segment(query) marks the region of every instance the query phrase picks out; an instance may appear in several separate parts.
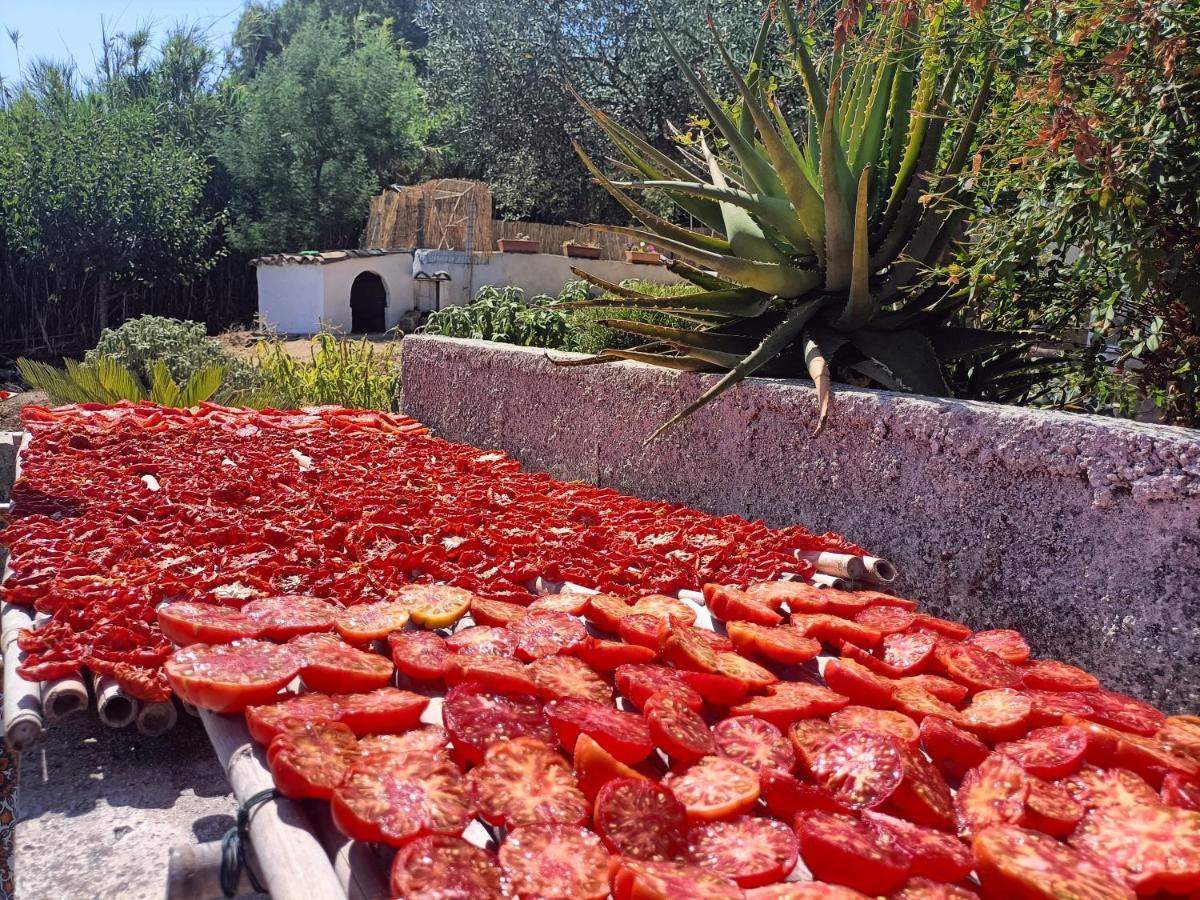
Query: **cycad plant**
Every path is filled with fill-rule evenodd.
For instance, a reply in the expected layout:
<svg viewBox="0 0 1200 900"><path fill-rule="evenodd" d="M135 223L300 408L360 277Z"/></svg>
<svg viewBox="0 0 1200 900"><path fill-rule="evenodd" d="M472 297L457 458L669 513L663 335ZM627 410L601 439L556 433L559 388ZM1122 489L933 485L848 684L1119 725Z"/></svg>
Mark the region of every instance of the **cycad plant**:
<svg viewBox="0 0 1200 900"><path fill-rule="evenodd" d="M164 360L156 359L150 369L149 386L143 384L140 378L126 366L109 356L98 356L86 364L67 359L62 370L41 362L20 358L17 363L22 378L34 388L44 391L55 404L78 403L98 403L109 404L125 401L136 402L146 400L165 406L187 408L211 399L221 387L224 370L220 365L211 365L195 373L182 386L174 381Z"/></svg>
<svg viewBox="0 0 1200 900"><path fill-rule="evenodd" d="M703 107L714 133L680 143L680 159L666 154L575 95L624 157L617 165L635 180L611 180L577 143L575 148L594 177L642 227L589 225L653 243L680 258L671 268L704 292L656 298L578 273L611 294L588 304L662 310L688 321L688 329L609 319L608 326L643 336L651 342L633 350L609 350L580 364L625 358L691 371L726 371L725 376L656 432L656 436L752 373L811 376L819 394L818 432L830 411L832 369L861 382L933 395L950 395L945 362L1010 346L1023 338L948 324L965 299L924 277L957 238L966 213L961 177L992 90L993 66L969 67L970 46L946 52L951 23L938 11L928 22L906 20L900 3L878 17L854 45L835 49L827 66L819 66L788 1L777 4L788 45L781 74L797 74L807 106L801 116L787 116L766 58L775 17L768 13L745 73L736 66L710 23L716 46L739 93L733 104L718 102L663 31L664 40ZM707 228L686 229L656 214L634 195L642 191L661 192Z"/></svg>

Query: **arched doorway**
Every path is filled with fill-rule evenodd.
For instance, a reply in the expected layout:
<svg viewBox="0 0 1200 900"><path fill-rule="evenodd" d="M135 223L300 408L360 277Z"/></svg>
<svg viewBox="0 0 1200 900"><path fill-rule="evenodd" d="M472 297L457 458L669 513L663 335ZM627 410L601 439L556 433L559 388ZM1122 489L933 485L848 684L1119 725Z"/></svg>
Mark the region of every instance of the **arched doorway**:
<svg viewBox="0 0 1200 900"><path fill-rule="evenodd" d="M381 277L373 272L363 272L356 277L352 285L350 298L352 333L378 333L386 330L385 313L387 302L386 288Z"/></svg>

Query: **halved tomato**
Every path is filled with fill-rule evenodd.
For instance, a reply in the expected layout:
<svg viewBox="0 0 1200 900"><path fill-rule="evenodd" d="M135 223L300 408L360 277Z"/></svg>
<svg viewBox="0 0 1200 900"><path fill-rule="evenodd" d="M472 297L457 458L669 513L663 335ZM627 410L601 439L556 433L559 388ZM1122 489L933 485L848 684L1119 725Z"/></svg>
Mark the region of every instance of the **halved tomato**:
<svg viewBox="0 0 1200 900"><path fill-rule="evenodd" d="M964 643L942 642L935 650L937 659L952 679L966 686L973 692L990 689L1020 687L1022 674L1018 668L985 649Z"/></svg>
<svg viewBox="0 0 1200 900"><path fill-rule="evenodd" d="M607 781L597 794L595 805L595 829L611 852L627 859L644 860L666 860L678 858L687 848L687 814L684 807L669 789L646 779L621 777Z"/></svg>
<svg viewBox="0 0 1200 900"><path fill-rule="evenodd" d="M563 757L544 742L527 736L493 743L486 751L483 763L472 769L468 776L471 794L480 815L489 823L509 828L538 823L584 824L589 819L590 803L577 785L570 766Z"/></svg>
<svg viewBox="0 0 1200 900"><path fill-rule="evenodd" d="M589 604L590 595L576 592L548 594L540 596L529 605L529 610L554 610L574 616L579 616L583 615Z"/></svg>
<svg viewBox="0 0 1200 900"><path fill-rule="evenodd" d="M803 773L811 775L814 757L827 740L831 739L836 733L824 719L811 718L797 720L790 725L787 731L788 738L793 747L800 769Z"/></svg>
<svg viewBox="0 0 1200 900"><path fill-rule="evenodd" d="M622 858L613 877L613 900L683 900L689 898L708 900L741 900L745 895L733 880L715 872L692 864L674 861L644 861Z"/></svg>
<svg viewBox="0 0 1200 900"><path fill-rule="evenodd" d="M741 679L720 673L700 672L677 670L682 681L696 692L708 703L714 706L731 706L744 700L751 686Z"/></svg>
<svg viewBox="0 0 1200 900"><path fill-rule="evenodd" d="M855 614L854 621L873 628L886 635L902 632L911 627L915 619L915 612L895 606L873 605Z"/></svg>
<svg viewBox="0 0 1200 900"><path fill-rule="evenodd" d="M619 778L646 779L645 776L616 759L587 734L580 734L576 742L573 758L573 764L580 788L589 799L594 802L601 788L610 781Z"/></svg>
<svg viewBox="0 0 1200 900"><path fill-rule="evenodd" d="M516 638L509 628L497 626L475 625L457 631L446 639L446 646L451 652L468 655L496 656L510 658L514 655L516 648Z"/></svg>
<svg viewBox="0 0 1200 900"><path fill-rule="evenodd" d="M298 722L337 722L340 710L336 700L328 695L319 693L303 693L285 697L273 703L248 706L245 710L246 723L252 738L264 747L269 745L273 738Z"/></svg>
<svg viewBox="0 0 1200 900"><path fill-rule="evenodd" d="M915 686L923 689L936 698L952 705L956 705L965 700L969 692L965 686L942 676L930 674L901 677L896 683L897 686Z"/></svg>
<svg viewBox="0 0 1200 900"><path fill-rule="evenodd" d="M620 665L614 672L615 683L620 693L638 708L643 708L650 697L659 692L671 692L683 698L688 705L697 710L702 709L705 699L685 682L680 672L663 666L639 664Z"/></svg>
<svg viewBox="0 0 1200 900"><path fill-rule="evenodd" d="M912 877L904 884L900 890L891 894L889 900L977 900L979 894L970 888L957 884L949 884L922 877Z"/></svg>
<svg viewBox="0 0 1200 900"><path fill-rule="evenodd" d="M548 703L545 708L546 715L559 741L569 754L573 752L577 738L582 734L590 736L620 761L629 764L640 762L653 751L654 745L648 728L641 716L619 711L610 705L574 698L565 698Z"/></svg>
<svg viewBox="0 0 1200 900"><path fill-rule="evenodd" d="M436 898L460 898L464 900L502 900L506 895L501 869L494 854L473 845L459 837L431 835L411 842L398 851L391 866L391 891L396 897L429 900Z"/></svg>
<svg viewBox="0 0 1200 900"><path fill-rule="evenodd" d="M713 737L721 754L737 761L759 773L766 769L791 772L795 766L795 753L789 741L777 727L766 721L752 716L734 716L722 720L713 727Z"/></svg>
<svg viewBox="0 0 1200 900"><path fill-rule="evenodd" d="M239 609L211 604L180 601L161 605L157 611L157 619L164 636L174 644L184 646L196 643L221 644L244 638L258 638L262 627Z"/></svg>
<svg viewBox="0 0 1200 900"><path fill-rule="evenodd" d="M813 638L806 637L799 629L791 625L782 625L770 628L752 623L735 621L728 624L727 631L735 649L742 654L756 654L784 664L801 664L818 656L821 650L820 642Z"/></svg>
<svg viewBox="0 0 1200 900"><path fill-rule="evenodd" d="M503 694L525 694L540 695L540 689L527 665L515 659L490 656L453 655L447 662L445 668L445 680L448 685L473 684L491 692Z"/></svg>
<svg viewBox="0 0 1200 900"><path fill-rule="evenodd" d="M470 684L456 686L447 691L442 710L443 721L457 756L465 761L477 764L483 761L486 749L498 741L524 736L534 737L546 743L554 742L554 734L544 714L542 702L534 696L496 694Z"/></svg>
<svg viewBox="0 0 1200 900"><path fill-rule="evenodd" d="M302 634L333 631L340 607L320 598L305 595L287 594L260 598L250 601L241 610L259 629L260 636L266 639L283 642Z"/></svg>
<svg viewBox="0 0 1200 900"><path fill-rule="evenodd" d="M816 878L855 889L871 895L886 894L902 885L908 876L912 861L910 854L899 846L881 844L869 828L847 816L818 811L802 811L796 815L795 827L799 837L800 855L806 866Z"/></svg>
<svg viewBox="0 0 1200 900"><path fill-rule="evenodd" d="M358 743L362 755L379 752L392 753L409 753L416 752L425 753L446 752L449 748L449 735L443 727L434 725L427 725L397 734L373 734L361 738Z"/></svg>
<svg viewBox="0 0 1200 900"><path fill-rule="evenodd" d="M413 584L402 587L397 593L396 600L407 605L413 622L429 630L448 627L458 621L469 610L474 599L474 594L464 589L442 584Z"/></svg>
<svg viewBox="0 0 1200 900"><path fill-rule="evenodd" d="M1200 717L1180 715L1167 718L1156 735L1157 739L1173 752L1189 757L1200 762Z"/></svg>
<svg viewBox="0 0 1200 900"><path fill-rule="evenodd" d="M1085 765L1079 772L1058 782L1087 810L1110 806L1123 807L1136 807L1158 804L1160 799L1151 786L1136 773L1121 768L1101 769Z"/></svg>
<svg viewBox="0 0 1200 900"><path fill-rule="evenodd" d="M1200 812L1200 782L1185 778L1176 773L1170 773L1164 777L1160 794L1163 804L1181 809Z"/></svg>
<svg viewBox="0 0 1200 900"><path fill-rule="evenodd" d="M750 598L778 612L786 604L791 613L815 613L824 612L828 605L828 597L825 590L804 582L796 581L774 581L750 584L745 592Z"/></svg>
<svg viewBox="0 0 1200 900"><path fill-rule="evenodd" d="M395 668L406 676L416 681L425 682L441 680L445 675L447 665L454 656L443 637L433 632L423 631L399 631L388 635L388 642Z"/></svg>
<svg viewBox="0 0 1200 900"><path fill-rule="evenodd" d="M621 640L629 644L653 650L657 654L662 638L660 626L664 621L655 616L647 614L635 614L631 612L619 620L617 631Z"/></svg>
<svg viewBox="0 0 1200 900"><path fill-rule="evenodd" d="M965 839L971 839L993 825L1022 825L1025 817L1025 804L1029 793L1030 779L1016 762L1000 754L992 754L976 768L969 771L964 777L955 798L955 805L959 834Z"/></svg>
<svg viewBox="0 0 1200 900"><path fill-rule="evenodd" d="M566 613L554 610L532 610L523 619L508 626L516 638L516 651L519 658L527 661L569 651L587 637L585 626L581 620Z"/></svg>
<svg viewBox="0 0 1200 900"><path fill-rule="evenodd" d="M798 812L808 810L818 810L854 816L854 812L838 803L826 790L802 781L790 774L776 770L759 770L761 796L770 814L783 821L792 821Z"/></svg>
<svg viewBox="0 0 1200 900"><path fill-rule="evenodd" d="M879 807L895 793L905 775L900 745L890 736L874 732L857 730L836 733L825 741L812 757L811 770L815 781L843 805L858 810Z"/></svg>
<svg viewBox="0 0 1200 900"><path fill-rule="evenodd" d="M1062 778L1075 772L1081 765L1087 749L1087 733L1079 728L1068 726L1051 726L1033 730L1019 741L999 745L996 749L1013 759L1032 775L1045 779Z"/></svg>
<svg viewBox="0 0 1200 900"><path fill-rule="evenodd" d="M540 696L550 699L574 697L605 704L612 704L612 689L586 662L574 656L553 656L539 659L529 665L528 670Z"/></svg>
<svg viewBox="0 0 1200 900"><path fill-rule="evenodd" d="M852 619L858 614L872 605L872 597L854 592L831 588L824 589L828 596L827 603L827 608L830 613Z"/></svg>
<svg viewBox="0 0 1200 900"><path fill-rule="evenodd" d="M705 756L715 755L718 751L717 745L709 728L702 717L683 700L669 693L661 693L653 696L648 700L643 712L652 742L671 759L672 764L690 765Z"/></svg>
<svg viewBox="0 0 1200 900"><path fill-rule="evenodd" d="M962 641L969 637L972 633L971 629L960 623L923 613L917 613L912 628L929 630L937 633L954 641Z"/></svg>
<svg viewBox="0 0 1200 900"><path fill-rule="evenodd" d="M656 656L655 650L647 647L615 641L600 639L590 635L571 649L570 653L598 672L610 672L623 665L629 664L650 663Z"/></svg>
<svg viewBox="0 0 1200 900"><path fill-rule="evenodd" d="M472 619L477 625L502 626L518 621L527 615L527 609L521 605L483 598L476 596L472 598L470 610Z"/></svg>
<svg viewBox="0 0 1200 900"><path fill-rule="evenodd" d="M804 634L827 643L838 645L848 643L867 649L877 646L884 636L878 629L837 616L825 613L810 613L800 614L792 613L790 620L791 624L801 629Z"/></svg>
<svg viewBox="0 0 1200 900"><path fill-rule="evenodd" d="M846 696L855 703L878 708L889 708L892 704L892 696L897 684L890 679L876 673L852 659L831 659L826 663L823 674L826 682L830 688Z"/></svg>
<svg viewBox="0 0 1200 900"><path fill-rule="evenodd" d="M295 637L287 645L294 649L301 661L300 675L308 689L329 693L358 693L385 686L391 681L394 668L390 660L378 654L357 649L348 644L334 633L310 633Z"/></svg>
<svg viewBox="0 0 1200 900"><path fill-rule="evenodd" d="M863 813L862 821L877 837L879 843L896 845L907 851L912 858L910 875L927 877L940 882L956 882L964 880L973 868L973 859L968 847L955 836L930 828L920 826L899 818L868 810Z"/></svg>
<svg viewBox="0 0 1200 900"><path fill-rule="evenodd" d="M780 680L773 672L747 659L736 652L729 651L716 654L717 674L739 681L746 686L747 691L758 691L776 683Z"/></svg>
<svg viewBox="0 0 1200 900"><path fill-rule="evenodd" d="M1148 780L1153 786L1158 787L1165 775L1173 772L1189 779L1200 780L1200 765L1190 758L1173 753L1157 739L1115 729L1096 722L1066 716L1063 723L1081 728L1088 734L1087 760L1096 764L1107 767L1117 766L1132 770Z"/></svg>
<svg viewBox="0 0 1200 900"><path fill-rule="evenodd" d="M1029 659L1031 651L1029 646L1024 637L1017 631L1010 629L995 629L976 632L966 639L967 643L984 649L1015 665L1021 665Z"/></svg>
<svg viewBox="0 0 1200 900"><path fill-rule="evenodd" d="M1152 736L1162 727L1166 720L1166 716L1151 705L1119 693L1102 689L1085 692L1085 699L1091 706L1093 711L1089 718L1096 722L1120 730L1143 736Z"/></svg>
<svg viewBox="0 0 1200 900"><path fill-rule="evenodd" d="M443 753L411 753L406 755L374 754L360 758L349 770L340 785L332 793L331 810L334 823L343 834L355 840L377 842L400 846L414 838L429 834L459 835L473 817L473 808L462 773Z"/></svg>
<svg viewBox="0 0 1200 900"><path fill-rule="evenodd" d="M1030 725L1034 727L1052 726L1062 724L1066 716L1085 718L1091 716L1093 711L1090 703L1086 701L1087 694L1082 692L1067 692L1026 689L1025 692L1031 701Z"/></svg>
<svg viewBox="0 0 1200 900"><path fill-rule="evenodd" d="M683 771L667 773L661 783L671 790L686 809L690 820L699 821L731 818L750 809L758 799L760 788L757 774L749 768L731 759L710 755Z"/></svg>
<svg viewBox="0 0 1200 900"><path fill-rule="evenodd" d="M780 682L769 687L767 696L754 697L731 710L733 715L752 715L767 720L782 730L795 720L827 715L847 705L850 699L823 686L798 682Z"/></svg>
<svg viewBox="0 0 1200 900"><path fill-rule="evenodd" d="M333 791L343 780L350 767L362 753L352 731L343 724L331 722L316 722L289 729L275 737L268 748L267 757L275 785L283 795L294 798L330 799Z"/></svg>
<svg viewBox="0 0 1200 900"><path fill-rule="evenodd" d="M955 825L953 798L949 786L938 770L920 751L900 746L904 771L903 780L890 799L888 809L917 824L951 831Z"/></svg>
<svg viewBox="0 0 1200 900"><path fill-rule="evenodd" d="M1078 691L1090 691L1100 687L1100 681L1089 673L1081 669L1056 660L1035 660L1022 667L1021 671L1024 687L1037 690L1069 692Z"/></svg>
<svg viewBox="0 0 1200 900"><path fill-rule="evenodd" d="M927 632L917 632L889 634L882 639L882 660L895 671L895 677L909 676L919 674L927 669L933 660L935 647L939 639Z"/></svg>
<svg viewBox="0 0 1200 900"><path fill-rule="evenodd" d="M717 655L707 641L694 626L673 625L669 619L661 621L663 626L659 628L660 657L666 662L682 670L705 672L718 672Z"/></svg>
<svg viewBox="0 0 1200 900"><path fill-rule="evenodd" d="M1041 833L1010 825L995 825L982 830L971 843L976 871L986 896L1055 900L1059 898L1087 898L1091 900L1134 900L1136 895L1091 858Z"/></svg>
<svg viewBox="0 0 1200 900"><path fill-rule="evenodd" d="M675 597L661 594L653 594L639 598L632 606L634 614L646 614L653 615L659 618L668 618L676 624L692 626L696 620L696 610L685 602Z"/></svg>
<svg viewBox="0 0 1200 900"><path fill-rule="evenodd" d="M988 748L973 735L960 729L948 720L940 716L928 715L920 723L921 746L947 778L960 779L969 770L981 764L989 754Z"/></svg>
<svg viewBox="0 0 1200 900"><path fill-rule="evenodd" d="M572 825L526 825L510 833L500 848L499 857L502 868L514 894L519 897L553 900L602 900L609 895L610 858L599 837L584 828Z"/></svg>
<svg viewBox="0 0 1200 900"><path fill-rule="evenodd" d="M782 823L770 818L740 816L727 821L712 821L693 826L688 835L687 856L693 863L732 878L741 888L751 888L779 881L793 870L798 859L798 841L792 829Z"/></svg>
<svg viewBox="0 0 1200 900"><path fill-rule="evenodd" d="M338 695L334 699L337 710L337 720L351 729L356 735L401 733L416 725L429 702L429 698L412 692L393 687L383 687L364 693Z"/></svg>
<svg viewBox="0 0 1200 900"><path fill-rule="evenodd" d="M358 645L365 645L374 640L385 638L393 632L402 630L409 621L409 607L407 603L394 600L384 600L376 602L360 604L346 608L338 612L335 619L335 628L345 641Z"/></svg>
<svg viewBox="0 0 1200 900"><path fill-rule="evenodd" d="M597 594L590 596L584 616L598 628L611 633L618 633L621 618L635 614L630 602L618 596L607 594Z"/></svg>
<svg viewBox="0 0 1200 900"><path fill-rule="evenodd" d="M1029 776L1029 789L1025 802L1024 826L1057 837L1064 837L1072 833L1078 825L1085 812L1084 808L1064 787Z"/></svg>
<svg viewBox="0 0 1200 900"><path fill-rule="evenodd" d="M961 725L963 721L962 714L953 706L937 698L922 686L911 684L896 686L892 696L892 700L896 708L916 721L921 722L928 716L937 716L945 719L956 725Z"/></svg>
<svg viewBox="0 0 1200 900"><path fill-rule="evenodd" d="M200 708L222 713L242 712L247 706L270 703L282 688L299 674L301 661L292 648L259 640L242 639L229 644L216 645L194 644L176 651L165 663L164 670L172 688L180 699Z"/></svg>
<svg viewBox="0 0 1200 900"><path fill-rule="evenodd" d="M1032 707L1030 699L1019 691L1008 688L978 691L962 714L963 727L972 732L982 739L992 743L1015 740L1025 734Z"/></svg>
<svg viewBox="0 0 1200 900"><path fill-rule="evenodd" d="M909 717L901 713L889 710L880 710L865 706L851 705L835 712L829 718L830 725L837 731L863 730L888 735L909 747L918 747L920 740L920 732L917 723Z"/></svg>
<svg viewBox="0 0 1200 900"><path fill-rule="evenodd" d="M706 604L714 616L725 621L739 620L751 622L766 626L773 626L783 621L783 616L770 606L738 588L713 584L706 584L702 587Z"/></svg>

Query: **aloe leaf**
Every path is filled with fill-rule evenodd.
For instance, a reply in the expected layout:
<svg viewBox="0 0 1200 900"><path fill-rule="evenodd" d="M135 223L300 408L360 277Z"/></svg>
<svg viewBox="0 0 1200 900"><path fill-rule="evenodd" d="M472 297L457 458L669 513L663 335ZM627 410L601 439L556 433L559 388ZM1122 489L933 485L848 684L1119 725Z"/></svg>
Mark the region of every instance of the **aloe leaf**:
<svg viewBox="0 0 1200 900"><path fill-rule="evenodd" d="M646 442L651 442L732 387L751 375L771 359L787 348L803 331L805 326L825 302L818 298L799 305L792 309L782 323L723 377L696 400L657 429Z"/></svg>
<svg viewBox="0 0 1200 900"><path fill-rule="evenodd" d="M859 171L866 166L874 166L879 162L882 152L883 130L887 115L887 107L896 70L896 63L892 61L881 66L870 96L870 101L861 125L851 136L849 159L851 171Z"/></svg>
<svg viewBox="0 0 1200 900"><path fill-rule="evenodd" d="M585 301L556 304L556 308L619 308L660 309L673 308L712 312L727 316L760 316L770 305L772 297L760 292L743 288L738 289L676 295L668 297L645 297L606 301L601 298Z"/></svg>
<svg viewBox="0 0 1200 900"><path fill-rule="evenodd" d="M723 201L720 206L725 225L725 231L733 252L737 256L768 263L784 263L788 261L784 255L767 237L759 223L744 209L732 203ZM702 140L701 147L708 163L713 186L719 189L729 189L726 179L715 156L708 147L707 142Z"/></svg>
<svg viewBox="0 0 1200 900"><path fill-rule="evenodd" d="M621 285L590 273L577 266L572 265L569 269L573 274L592 285L612 294L630 299L649 298L653 296Z"/></svg>
<svg viewBox="0 0 1200 900"><path fill-rule="evenodd" d="M715 291L731 289L737 287L734 283L725 280L692 265L682 260L671 260L667 265L668 270L678 275L691 283L708 291Z"/></svg>
<svg viewBox="0 0 1200 900"><path fill-rule="evenodd" d="M806 366L809 376L813 380L818 400L818 419L813 432L814 437L822 432L828 420L832 399L831 377L827 360L816 340L806 333L803 342Z"/></svg>
<svg viewBox="0 0 1200 900"><path fill-rule="evenodd" d="M842 177L839 168L846 169L845 177L849 177L835 130L833 110L836 106L837 86L836 80L831 88L830 101L822 128L821 141L822 163L821 168L825 214L825 288L830 293L847 290L851 275L850 269L852 256L853 228L846 197L842 190Z"/></svg>
<svg viewBox="0 0 1200 900"><path fill-rule="evenodd" d="M683 345L698 350L713 350L736 354L744 354L753 348L753 343L734 335L722 334L717 332L702 330L677 328L649 323L618 319L601 319L600 324L606 327L670 343Z"/></svg>
<svg viewBox="0 0 1200 900"><path fill-rule="evenodd" d="M865 355L888 369L900 385L906 390L931 396L946 396L951 393L940 362L929 340L921 333L913 330L891 331L860 330L847 334L848 341Z"/></svg>
<svg viewBox="0 0 1200 900"><path fill-rule="evenodd" d="M853 329L861 328L872 319L878 310L878 303L871 293L870 282L871 271L869 267L870 256L868 243L869 223L868 199L871 168L863 168L859 179L856 202L850 284L847 301L838 322L838 328Z"/></svg>
<svg viewBox="0 0 1200 900"><path fill-rule="evenodd" d="M704 360L690 356L668 356L631 350L610 349L603 351L601 355L614 357L620 359L650 364L682 371L695 372L710 372L716 370L716 366Z"/></svg>
<svg viewBox="0 0 1200 900"><path fill-rule="evenodd" d="M954 239L962 222L969 212L963 207L956 207L948 212L930 211L926 213L920 225L905 249L902 257L892 266L886 282L878 291L880 302L889 303L905 289L919 272L932 266Z"/></svg>
<svg viewBox="0 0 1200 900"><path fill-rule="evenodd" d="M906 143L906 137L910 129L915 75L914 71L901 51L897 61L897 70L894 76L887 114L887 150L884 167L880 181L884 197L893 186ZM906 32L906 38L911 36Z"/></svg>
<svg viewBox="0 0 1200 900"><path fill-rule="evenodd" d="M821 122L825 119L828 100L826 92L811 56L805 43L805 36L801 31L788 2L780 2L779 7L790 45L795 55L794 66L799 72L808 100L810 109L809 122ZM812 139L810 146L817 146L817 141Z"/></svg>
<svg viewBox="0 0 1200 900"><path fill-rule="evenodd" d="M766 15L763 19L751 56L751 60L744 79L755 97L760 96L762 77L762 66L768 40L773 23L773 17ZM739 117L739 125L743 138L749 142L753 142L755 125L753 117L748 115L744 104Z"/></svg>

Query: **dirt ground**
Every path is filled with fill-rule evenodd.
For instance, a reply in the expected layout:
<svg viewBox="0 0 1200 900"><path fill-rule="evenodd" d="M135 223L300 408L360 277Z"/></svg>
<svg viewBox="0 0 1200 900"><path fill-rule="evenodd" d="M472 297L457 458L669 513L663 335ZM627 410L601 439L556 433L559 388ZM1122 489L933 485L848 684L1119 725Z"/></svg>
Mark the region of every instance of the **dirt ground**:
<svg viewBox="0 0 1200 900"><path fill-rule="evenodd" d="M19 431L23 430L20 420L20 410L27 405L49 405L49 398L41 391L26 391L15 395L7 400L0 401L0 431ZM20 386L12 385L9 390ZM2 384L0 389L4 389Z"/></svg>

